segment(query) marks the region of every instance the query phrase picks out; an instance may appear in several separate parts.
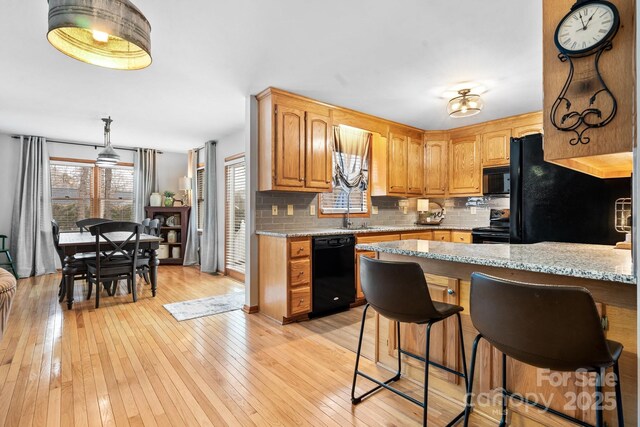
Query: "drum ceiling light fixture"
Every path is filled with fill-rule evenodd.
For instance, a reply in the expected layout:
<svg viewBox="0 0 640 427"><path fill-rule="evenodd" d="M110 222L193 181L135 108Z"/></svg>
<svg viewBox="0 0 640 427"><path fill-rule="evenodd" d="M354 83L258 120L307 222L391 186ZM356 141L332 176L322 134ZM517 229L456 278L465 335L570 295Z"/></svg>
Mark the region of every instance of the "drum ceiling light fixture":
<svg viewBox="0 0 640 427"><path fill-rule="evenodd" d="M68 56L84 62L111 69L132 70L142 69L150 65L152 61L151 57L150 24L143 14L128 0L49 0L48 30L47 39L57 49Z"/></svg>
<svg viewBox="0 0 640 427"><path fill-rule="evenodd" d="M448 102L447 110L451 118L458 118L469 117L478 114L483 109L484 104L480 96L476 94L471 94L471 89L462 89L458 91L459 96L455 97Z"/></svg>

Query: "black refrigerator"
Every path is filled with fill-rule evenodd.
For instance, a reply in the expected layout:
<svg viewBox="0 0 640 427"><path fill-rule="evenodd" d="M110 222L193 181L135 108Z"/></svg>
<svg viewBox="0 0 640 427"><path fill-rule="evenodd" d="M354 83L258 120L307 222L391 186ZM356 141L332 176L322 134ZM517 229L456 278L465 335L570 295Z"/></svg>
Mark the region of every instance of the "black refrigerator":
<svg viewBox="0 0 640 427"><path fill-rule="evenodd" d="M631 182L630 178L612 179L601 179L544 161L542 134L536 134L520 138L511 138L511 147L510 179L511 187L510 210L510 243L535 243L545 241L598 244L613 244L624 239L624 235L616 232L614 227L615 213L615 199L622 197L631 197Z"/></svg>

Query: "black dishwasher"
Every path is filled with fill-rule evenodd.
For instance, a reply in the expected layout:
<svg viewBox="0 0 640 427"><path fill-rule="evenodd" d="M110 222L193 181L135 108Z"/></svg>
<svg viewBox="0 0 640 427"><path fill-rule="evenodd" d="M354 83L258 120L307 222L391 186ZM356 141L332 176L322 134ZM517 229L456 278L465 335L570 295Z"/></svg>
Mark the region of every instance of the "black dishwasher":
<svg viewBox="0 0 640 427"><path fill-rule="evenodd" d="M312 279L312 317L319 316L346 309L355 301L355 264L354 260L355 240L354 235L339 235L335 236L325 236L313 238Z"/></svg>

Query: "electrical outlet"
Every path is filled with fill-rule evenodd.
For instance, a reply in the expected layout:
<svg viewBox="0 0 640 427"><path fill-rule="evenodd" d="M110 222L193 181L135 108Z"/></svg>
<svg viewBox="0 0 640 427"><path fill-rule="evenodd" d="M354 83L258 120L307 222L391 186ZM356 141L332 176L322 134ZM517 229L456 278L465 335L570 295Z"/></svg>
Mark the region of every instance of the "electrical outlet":
<svg viewBox="0 0 640 427"><path fill-rule="evenodd" d="M470 210L470 214L472 215L476 215L477 213L477 207L471 207Z"/></svg>
<svg viewBox="0 0 640 427"><path fill-rule="evenodd" d="M409 203L410 202L406 199L403 199L398 201L398 206L401 208L407 208Z"/></svg>
<svg viewBox="0 0 640 427"><path fill-rule="evenodd" d="M277 216L278 214L278 206L276 205L272 205L272 216Z"/></svg>
<svg viewBox="0 0 640 427"><path fill-rule="evenodd" d="M378 207L376 206L372 206L372 214L374 215L378 215Z"/></svg>
<svg viewBox="0 0 640 427"><path fill-rule="evenodd" d="M401 208L403 209L402 210L403 214L405 214L405 216L408 212L408 208L409 207L405 206Z"/></svg>
<svg viewBox="0 0 640 427"><path fill-rule="evenodd" d="M289 204L288 206L287 204L287 214L288 216L292 216L293 214L293 205Z"/></svg>
<svg viewBox="0 0 640 427"><path fill-rule="evenodd" d="M309 214L312 216L316 215L316 208L315 204L311 204L309 207Z"/></svg>

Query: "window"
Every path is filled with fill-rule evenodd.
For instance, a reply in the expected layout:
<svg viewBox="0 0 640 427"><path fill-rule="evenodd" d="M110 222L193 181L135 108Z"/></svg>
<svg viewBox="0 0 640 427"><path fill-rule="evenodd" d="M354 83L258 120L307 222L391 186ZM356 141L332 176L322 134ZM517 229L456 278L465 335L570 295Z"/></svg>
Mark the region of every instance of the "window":
<svg viewBox="0 0 640 427"><path fill-rule="evenodd" d="M197 169L197 206L198 219L197 217L198 230L203 230L204 208L205 181L205 170L203 166Z"/></svg>
<svg viewBox="0 0 640 427"><path fill-rule="evenodd" d="M355 189L349 195L340 186L334 186L333 192L329 193L321 193L319 197L319 210L322 215L341 215L346 213L348 205L350 214L359 214L368 216L369 210L369 199L367 190L362 191ZM365 177L368 182L368 161L365 161L363 168L365 172ZM361 159L357 157L355 167L359 168ZM334 153L334 169L335 167L335 156L341 155L341 153Z"/></svg>
<svg viewBox="0 0 640 427"><path fill-rule="evenodd" d="M245 228L246 174L246 170L244 157L239 157L225 162L225 257L225 273L239 280L244 280L246 255L245 252L245 240L246 232Z"/></svg>
<svg viewBox="0 0 640 427"><path fill-rule="evenodd" d="M77 230L76 221L91 217L99 217L111 219L128 221L133 220L133 166L119 166L111 169L99 168L89 161L64 161L52 159L50 165L53 218L59 223L61 231Z"/></svg>

